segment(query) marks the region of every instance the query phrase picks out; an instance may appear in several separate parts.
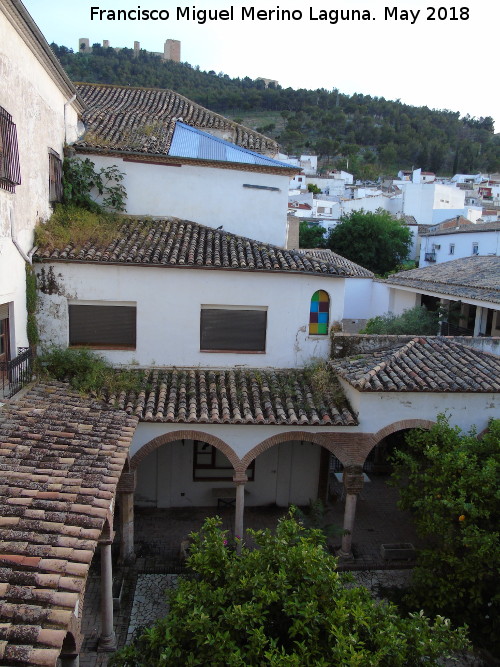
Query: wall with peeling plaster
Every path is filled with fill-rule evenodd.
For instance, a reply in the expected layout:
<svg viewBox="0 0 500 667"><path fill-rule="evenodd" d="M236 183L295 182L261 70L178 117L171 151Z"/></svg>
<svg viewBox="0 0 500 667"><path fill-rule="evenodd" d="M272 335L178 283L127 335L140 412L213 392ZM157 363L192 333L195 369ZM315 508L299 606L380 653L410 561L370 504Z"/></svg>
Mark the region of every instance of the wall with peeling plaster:
<svg viewBox="0 0 500 667"><path fill-rule="evenodd" d="M64 86L54 73L50 73L42 62L43 58L31 33L7 3L0 12L0 106L10 114L17 129L20 169L22 182L13 194L0 188L0 304L10 303L11 352L14 356L17 346L27 346L25 291L25 261L12 242L11 230L26 255L33 246L33 231L37 221L47 219L51 213L51 206L49 202L49 147L62 155L66 135L67 141L75 141L77 134L77 110L72 104L66 106L66 123L64 106L70 96L70 89L63 90Z"/></svg>

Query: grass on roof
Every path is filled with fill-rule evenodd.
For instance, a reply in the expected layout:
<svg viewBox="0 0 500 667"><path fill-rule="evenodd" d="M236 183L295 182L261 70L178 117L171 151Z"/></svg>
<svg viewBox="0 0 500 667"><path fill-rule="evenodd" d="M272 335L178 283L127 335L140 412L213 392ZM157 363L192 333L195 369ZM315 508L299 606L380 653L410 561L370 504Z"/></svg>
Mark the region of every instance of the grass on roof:
<svg viewBox="0 0 500 667"><path fill-rule="evenodd" d="M106 245L112 241L124 220L117 214L104 211L97 213L72 205L66 205L58 204L49 220L45 222L41 222L36 226L34 240L35 245L44 250L51 250L63 248L71 244L78 250L90 242L97 245Z"/></svg>

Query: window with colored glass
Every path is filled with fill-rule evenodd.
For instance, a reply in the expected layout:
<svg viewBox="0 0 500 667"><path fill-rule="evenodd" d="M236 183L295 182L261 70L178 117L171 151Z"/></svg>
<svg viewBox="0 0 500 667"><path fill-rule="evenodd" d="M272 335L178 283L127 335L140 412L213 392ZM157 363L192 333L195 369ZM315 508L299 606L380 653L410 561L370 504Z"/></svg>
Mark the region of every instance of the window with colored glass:
<svg viewBox="0 0 500 667"><path fill-rule="evenodd" d="M311 299L310 310L309 333L311 335L328 335L330 301L329 296L324 290L318 290L313 295Z"/></svg>

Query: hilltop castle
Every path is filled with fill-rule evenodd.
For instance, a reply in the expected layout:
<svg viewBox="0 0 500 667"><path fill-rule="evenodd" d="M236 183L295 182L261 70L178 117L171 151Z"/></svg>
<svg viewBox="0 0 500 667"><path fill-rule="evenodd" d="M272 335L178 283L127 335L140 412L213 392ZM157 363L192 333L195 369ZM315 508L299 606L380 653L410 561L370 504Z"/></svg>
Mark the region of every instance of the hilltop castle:
<svg viewBox="0 0 500 667"><path fill-rule="evenodd" d="M176 62L180 62L181 43L179 40L167 39L164 44L164 48L163 52L149 52L162 57L165 60L172 60ZM78 45L78 52L83 53L92 53L92 48L90 45L89 38L80 38ZM134 41L133 49L135 58L139 55L140 47L140 42ZM109 41L104 39L102 44L103 48L114 48L115 51L120 51L121 47L111 47Z"/></svg>

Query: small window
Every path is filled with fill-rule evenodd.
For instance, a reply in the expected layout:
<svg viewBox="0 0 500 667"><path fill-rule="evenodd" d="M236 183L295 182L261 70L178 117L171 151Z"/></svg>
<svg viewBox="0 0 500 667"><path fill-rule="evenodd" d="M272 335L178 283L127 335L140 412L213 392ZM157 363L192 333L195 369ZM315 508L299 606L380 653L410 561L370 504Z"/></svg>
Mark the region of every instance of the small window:
<svg viewBox="0 0 500 667"><path fill-rule="evenodd" d="M449 253L450 255L454 255L455 253L455 244L451 243L449 246Z"/></svg>
<svg viewBox="0 0 500 667"><path fill-rule="evenodd" d="M266 346L267 308L253 309L241 307L206 307L202 306L200 322L200 350L214 352L239 352L264 353Z"/></svg>
<svg viewBox="0 0 500 667"><path fill-rule="evenodd" d="M4 109L0 106L0 187L10 192L15 192L15 186L21 183L16 126L12 121L11 115Z"/></svg>
<svg viewBox="0 0 500 667"><path fill-rule="evenodd" d="M478 255L479 253L479 248L478 243L475 243L475 241L472 245L472 254L474 255Z"/></svg>
<svg viewBox="0 0 500 667"><path fill-rule="evenodd" d="M49 202L61 202L63 193L62 176L62 162L58 153L49 148Z"/></svg>
<svg viewBox="0 0 500 667"><path fill-rule="evenodd" d="M69 304L69 346L84 346L99 349L136 349L136 306L122 305L91 305Z"/></svg>
<svg viewBox="0 0 500 667"><path fill-rule="evenodd" d="M194 441L193 468L193 481L232 481L234 476L234 469L228 458L219 450L215 447L202 441ZM249 481L254 481L255 462L255 458L247 469L246 473Z"/></svg>
<svg viewBox="0 0 500 667"><path fill-rule="evenodd" d="M312 335L328 335L330 301L329 296L324 290L318 290L313 295L311 300L310 309L309 334Z"/></svg>

